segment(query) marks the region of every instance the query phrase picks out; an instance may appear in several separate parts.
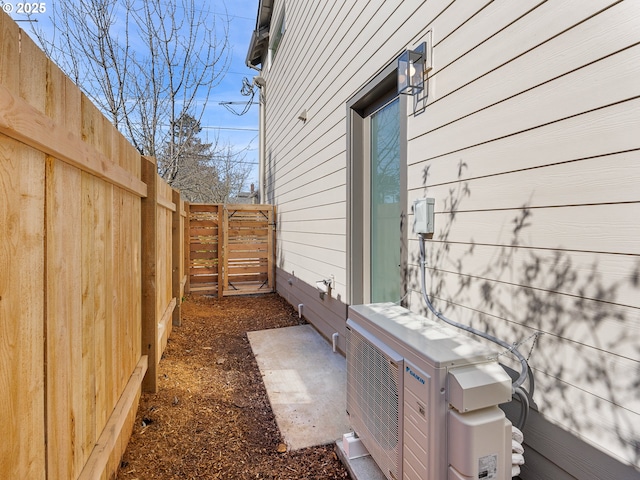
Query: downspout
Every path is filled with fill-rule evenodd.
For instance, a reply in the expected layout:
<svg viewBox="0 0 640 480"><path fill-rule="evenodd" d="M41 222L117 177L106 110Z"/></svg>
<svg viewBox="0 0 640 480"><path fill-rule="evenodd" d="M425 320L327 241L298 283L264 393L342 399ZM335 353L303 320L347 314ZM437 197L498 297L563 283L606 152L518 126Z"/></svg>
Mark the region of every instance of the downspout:
<svg viewBox="0 0 640 480"><path fill-rule="evenodd" d="M259 192L259 203L264 205L266 194L265 159L266 133L265 129L266 125L265 118L266 118L265 109L265 89L266 85L263 76L259 75L253 78L253 84L258 87L259 91L259 138L258 147L259 179L258 188ZM251 67L259 71L262 71L253 66L252 65Z"/></svg>
<svg viewBox="0 0 640 480"><path fill-rule="evenodd" d="M260 203L263 204L266 202L266 174L265 170L266 160L266 128L265 87L264 85L260 87L259 114L259 180L260 184L259 191Z"/></svg>

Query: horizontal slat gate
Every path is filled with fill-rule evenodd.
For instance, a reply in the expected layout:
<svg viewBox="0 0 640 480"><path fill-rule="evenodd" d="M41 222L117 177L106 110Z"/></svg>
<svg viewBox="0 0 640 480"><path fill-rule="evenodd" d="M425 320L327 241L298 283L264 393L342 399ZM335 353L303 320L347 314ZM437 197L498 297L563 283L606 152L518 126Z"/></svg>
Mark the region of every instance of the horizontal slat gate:
<svg viewBox="0 0 640 480"><path fill-rule="evenodd" d="M189 291L193 293L216 294L218 290L219 276L219 235L221 220L220 213L223 209L222 205L212 205L190 204L188 218L189 240Z"/></svg>
<svg viewBox="0 0 640 480"><path fill-rule="evenodd" d="M265 293L274 292L274 279L273 268L275 224L274 219L274 207L270 205L218 205L190 204L189 209L189 289L189 293L212 294L220 296Z"/></svg>
<svg viewBox="0 0 640 480"><path fill-rule="evenodd" d="M225 207L224 213L226 230L224 236L224 284L223 295L253 294L273 291L273 274L272 270L273 244L272 240L273 232L273 205L230 205Z"/></svg>

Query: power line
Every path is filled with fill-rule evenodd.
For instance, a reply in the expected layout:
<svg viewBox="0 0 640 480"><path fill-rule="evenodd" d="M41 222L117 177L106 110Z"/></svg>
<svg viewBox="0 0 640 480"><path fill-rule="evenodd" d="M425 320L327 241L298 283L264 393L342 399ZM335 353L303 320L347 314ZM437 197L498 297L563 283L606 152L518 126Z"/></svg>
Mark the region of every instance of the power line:
<svg viewBox="0 0 640 480"><path fill-rule="evenodd" d="M227 130L248 131L258 132L260 130L256 128L240 127L234 127L212 126L201 126L202 129L210 129Z"/></svg>
<svg viewBox="0 0 640 480"><path fill-rule="evenodd" d="M251 70L247 67L247 71L245 72L239 72L231 71L227 71L226 74L239 75L247 76L252 74ZM255 75L255 70L253 74Z"/></svg>

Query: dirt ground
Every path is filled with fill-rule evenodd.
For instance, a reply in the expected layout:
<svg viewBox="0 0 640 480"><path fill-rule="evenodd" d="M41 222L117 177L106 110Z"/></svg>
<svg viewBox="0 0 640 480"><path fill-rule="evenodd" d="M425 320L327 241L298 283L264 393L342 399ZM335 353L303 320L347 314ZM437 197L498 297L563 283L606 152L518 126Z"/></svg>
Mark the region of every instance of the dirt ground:
<svg viewBox="0 0 640 480"><path fill-rule="evenodd" d="M117 480L183 479L222 479L321 480L350 478L331 445L310 448L294 452L287 452L275 420L246 332L300 324L296 311L279 296L272 294L254 297L230 297L224 298L192 297L182 304L182 327L175 327L159 366L159 386L157 394L142 394L132 437L123 458Z"/></svg>

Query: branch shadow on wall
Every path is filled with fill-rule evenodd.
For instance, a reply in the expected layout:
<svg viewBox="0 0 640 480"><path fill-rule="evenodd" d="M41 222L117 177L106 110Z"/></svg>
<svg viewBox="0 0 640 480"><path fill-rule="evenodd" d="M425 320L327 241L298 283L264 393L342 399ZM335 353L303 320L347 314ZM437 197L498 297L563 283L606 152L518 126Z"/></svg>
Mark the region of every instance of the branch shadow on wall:
<svg viewBox="0 0 640 480"><path fill-rule="evenodd" d="M264 168L264 183L260 187L264 189L263 198L265 203L276 206L275 199L275 186L276 182L275 173L276 170L273 152L270 148L267 153ZM276 231L275 248L276 264L278 268L283 269L285 264L285 257L280 237L282 213L276 208L276 223L275 227Z"/></svg>
<svg viewBox="0 0 640 480"><path fill-rule="evenodd" d="M640 332L632 315L636 308L624 303L640 293L640 260L628 256L621 261L615 255L572 251L561 248L536 248L526 238L536 227L536 208L527 203L516 209L502 211L505 221L494 243L480 243L471 238L460 238L460 224L474 216L470 181L462 179L466 165L461 161L458 166L458 181L452 184L444 203L436 201L436 231L433 240L427 240L427 290L435 306L448 317L494 335L510 343L525 342L519 349L530 361L536 383L534 399L541 413L567 430L601 442L602 446L624 454L630 463L637 465L640 460L640 445L636 414L640 388ZM420 292L419 253L412 248L407 275L410 290ZM613 259L617 266L623 265L621 274L601 265ZM430 169L424 168L423 181L426 186ZM422 312L429 317L426 306L421 302ZM534 332L542 332L542 337L531 337ZM601 437L604 428L610 432Z"/></svg>

